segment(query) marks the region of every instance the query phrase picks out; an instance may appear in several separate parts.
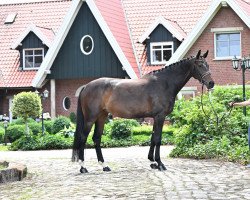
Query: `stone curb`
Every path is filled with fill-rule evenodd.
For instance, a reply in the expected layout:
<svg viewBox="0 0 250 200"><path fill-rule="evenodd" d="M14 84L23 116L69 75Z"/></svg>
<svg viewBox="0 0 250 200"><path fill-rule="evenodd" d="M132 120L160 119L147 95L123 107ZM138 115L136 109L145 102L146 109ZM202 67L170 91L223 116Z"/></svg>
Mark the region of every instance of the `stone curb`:
<svg viewBox="0 0 250 200"><path fill-rule="evenodd" d="M16 181L20 181L24 178L26 177L27 173L27 167L25 165L17 163L4 161L0 161L0 165L2 165L6 167L5 169L0 170L0 184L10 182Z"/></svg>

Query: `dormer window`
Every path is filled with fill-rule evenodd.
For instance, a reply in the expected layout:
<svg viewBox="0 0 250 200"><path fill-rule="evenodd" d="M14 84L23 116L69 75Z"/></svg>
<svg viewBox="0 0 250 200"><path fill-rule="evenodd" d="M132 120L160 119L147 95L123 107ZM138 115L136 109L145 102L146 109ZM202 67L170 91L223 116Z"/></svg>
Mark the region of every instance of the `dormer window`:
<svg viewBox="0 0 250 200"><path fill-rule="evenodd" d="M42 48L35 48L33 49L23 49L23 69L25 70L29 70L38 69L40 66L43 60L44 56L44 49Z"/></svg>
<svg viewBox="0 0 250 200"><path fill-rule="evenodd" d="M167 63L167 62L171 57L173 53L173 42L153 42L151 43L150 44L150 50L151 64L156 65L168 64Z"/></svg>

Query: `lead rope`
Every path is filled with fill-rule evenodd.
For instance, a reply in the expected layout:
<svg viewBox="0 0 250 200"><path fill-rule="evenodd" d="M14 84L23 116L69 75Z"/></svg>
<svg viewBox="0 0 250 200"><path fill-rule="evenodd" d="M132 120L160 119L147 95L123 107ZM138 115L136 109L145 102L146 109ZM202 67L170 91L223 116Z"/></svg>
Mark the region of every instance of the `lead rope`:
<svg viewBox="0 0 250 200"><path fill-rule="evenodd" d="M211 98L210 97L210 93L209 95L209 103L216 117L216 124L218 129L219 122L220 124L223 120L224 121L225 125L227 124L225 120L224 120L226 116L226 114L227 114L227 116L228 118L231 114L231 112L233 109L232 105L229 110L228 115L227 113L222 114L224 115L221 118L220 120L219 117L212 104ZM212 121L210 117L206 114L203 106L203 98L204 88L204 84L202 84L202 89L201 102L202 110L206 118L211 120ZM233 132L227 128L227 126L224 127L224 128L231 133L235 133Z"/></svg>

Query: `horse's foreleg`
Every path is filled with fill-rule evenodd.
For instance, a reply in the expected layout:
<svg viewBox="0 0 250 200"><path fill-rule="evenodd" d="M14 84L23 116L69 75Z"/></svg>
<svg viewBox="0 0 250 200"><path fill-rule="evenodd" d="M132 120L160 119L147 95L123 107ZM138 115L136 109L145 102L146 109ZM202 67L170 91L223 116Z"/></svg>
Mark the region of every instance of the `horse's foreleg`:
<svg viewBox="0 0 250 200"><path fill-rule="evenodd" d="M164 122L165 116L164 117L160 116L154 118L154 128L153 139L155 146L155 154L154 158L158 165L158 169L161 171L166 170L166 169L165 165L161 162L160 154L160 150L162 135L162 130Z"/></svg>
<svg viewBox="0 0 250 200"><path fill-rule="evenodd" d="M93 139L94 144L97 156L98 161L101 166L102 166L104 172L105 171L111 171L111 170L106 164L103 157L101 147L101 137L103 132L105 120L106 120L107 115L106 114L96 120L94 134L92 139Z"/></svg>

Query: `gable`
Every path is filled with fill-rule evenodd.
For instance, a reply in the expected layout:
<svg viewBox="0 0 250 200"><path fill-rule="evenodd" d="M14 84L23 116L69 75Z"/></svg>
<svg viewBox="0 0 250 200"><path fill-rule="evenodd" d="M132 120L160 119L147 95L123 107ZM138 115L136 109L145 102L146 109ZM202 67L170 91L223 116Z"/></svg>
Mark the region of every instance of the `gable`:
<svg viewBox="0 0 250 200"><path fill-rule="evenodd" d="M117 77L124 78L128 74L122 69L122 65L112 48L105 36L102 30L98 24L95 18L91 12L85 1L83 3L77 14L75 19L60 49L52 65L51 70L51 74L48 75L47 78L52 79L61 79L82 78L86 78L88 77L95 78L103 76L112 77ZM80 48L80 40L86 35L91 36L94 42L94 47L92 52L88 55L83 54Z"/></svg>

